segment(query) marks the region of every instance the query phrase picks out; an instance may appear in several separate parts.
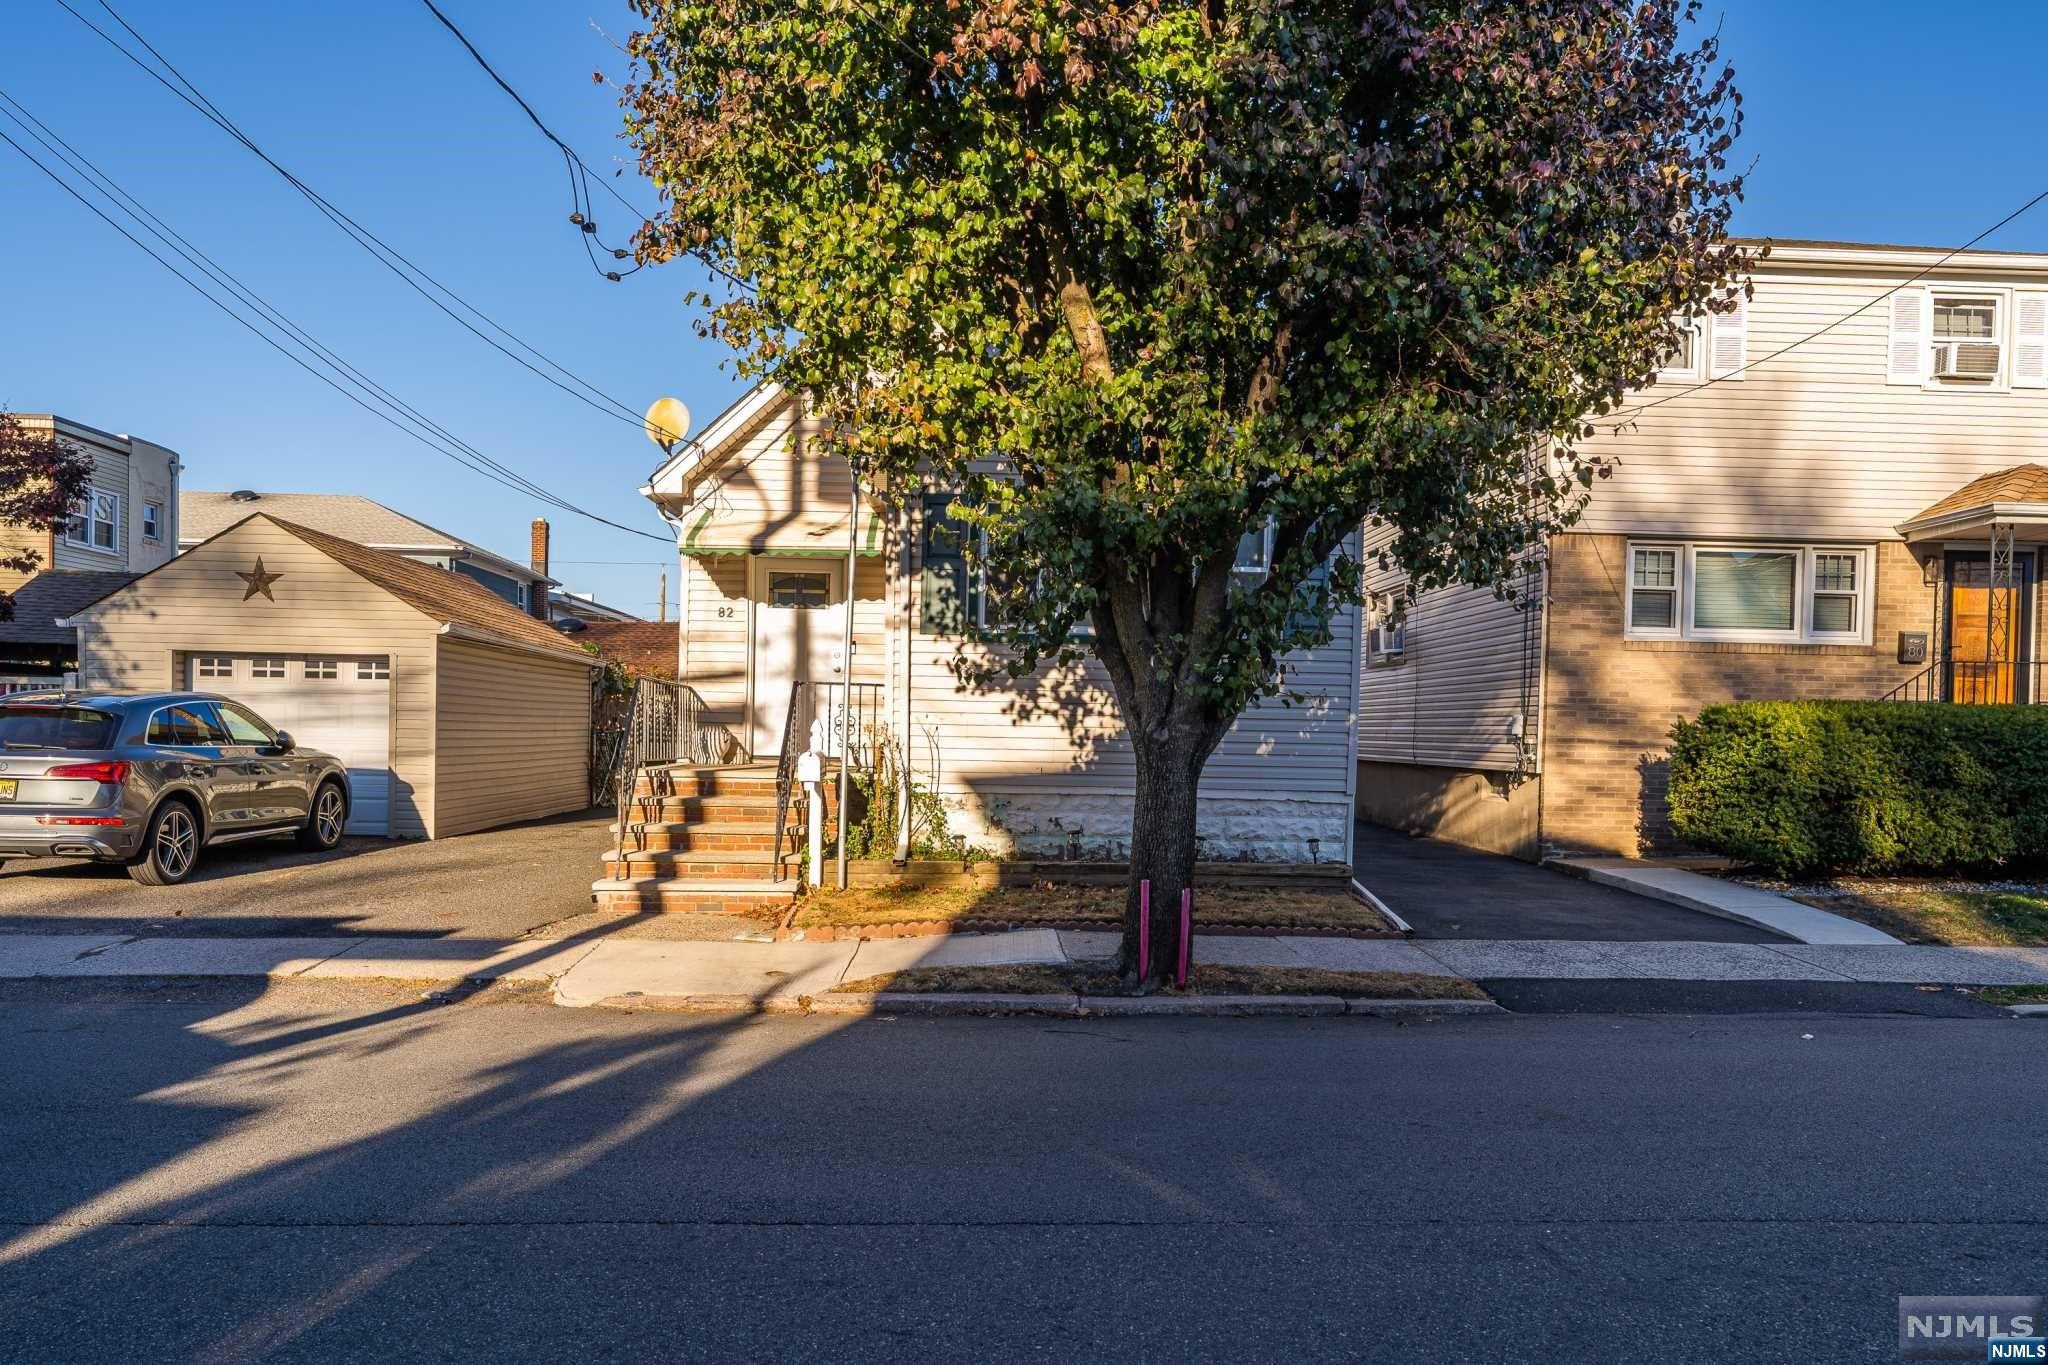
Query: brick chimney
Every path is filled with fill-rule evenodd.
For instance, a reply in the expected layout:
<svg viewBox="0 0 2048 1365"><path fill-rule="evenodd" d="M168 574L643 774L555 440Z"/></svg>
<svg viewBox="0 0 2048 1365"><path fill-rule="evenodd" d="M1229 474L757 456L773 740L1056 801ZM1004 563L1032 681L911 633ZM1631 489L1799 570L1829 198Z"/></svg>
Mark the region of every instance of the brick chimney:
<svg viewBox="0 0 2048 1365"><path fill-rule="evenodd" d="M536 574L544 578L549 576L550 552L550 525L545 519L535 519L531 525L531 551L530 566ZM536 584L530 598L531 614L542 621L549 620L548 591L545 584Z"/></svg>

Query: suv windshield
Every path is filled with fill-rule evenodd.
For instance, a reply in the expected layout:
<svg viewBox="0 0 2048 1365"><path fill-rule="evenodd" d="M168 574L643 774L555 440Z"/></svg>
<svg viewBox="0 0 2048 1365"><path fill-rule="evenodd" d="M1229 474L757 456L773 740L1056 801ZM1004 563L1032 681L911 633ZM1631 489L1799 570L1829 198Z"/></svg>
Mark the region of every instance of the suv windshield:
<svg viewBox="0 0 2048 1365"><path fill-rule="evenodd" d="M44 750L96 751L111 748L116 726L114 716L105 712L83 708L51 706L0 706L0 747L11 750Z"/></svg>

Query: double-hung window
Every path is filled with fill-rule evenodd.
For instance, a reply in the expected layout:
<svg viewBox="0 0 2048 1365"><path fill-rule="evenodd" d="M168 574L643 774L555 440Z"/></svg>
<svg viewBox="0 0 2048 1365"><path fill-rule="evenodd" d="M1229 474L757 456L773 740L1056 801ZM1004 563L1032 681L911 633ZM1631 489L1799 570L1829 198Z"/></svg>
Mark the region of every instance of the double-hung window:
<svg viewBox="0 0 2048 1365"><path fill-rule="evenodd" d="M154 502L144 502L142 510L142 534L146 540L157 541L162 540L162 506Z"/></svg>
<svg viewBox="0 0 2048 1365"><path fill-rule="evenodd" d="M94 487L88 489L85 497L74 509L65 524L64 537L71 544L106 553L118 553L120 548L119 532L121 511L121 495Z"/></svg>
<svg viewBox="0 0 2048 1365"><path fill-rule="evenodd" d="M1872 552L1866 547L1676 543L1630 546L1625 611L1625 635L1636 639L1861 644L1870 641Z"/></svg>

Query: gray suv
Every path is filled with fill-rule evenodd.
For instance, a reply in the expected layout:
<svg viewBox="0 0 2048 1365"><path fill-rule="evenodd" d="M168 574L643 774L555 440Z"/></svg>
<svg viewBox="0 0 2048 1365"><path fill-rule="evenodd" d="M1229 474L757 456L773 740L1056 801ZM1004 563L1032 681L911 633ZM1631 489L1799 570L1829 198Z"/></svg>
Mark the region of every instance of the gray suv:
<svg viewBox="0 0 2048 1365"><path fill-rule="evenodd" d="M332 849L342 837L350 799L346 768L333 756L302 748L237 701L202 693L107 694L51 691L0 696L0 859L56 856L124 863L135 881L154 886L176 884L191 874L203 846L289 833L310 850Z"/></svg>

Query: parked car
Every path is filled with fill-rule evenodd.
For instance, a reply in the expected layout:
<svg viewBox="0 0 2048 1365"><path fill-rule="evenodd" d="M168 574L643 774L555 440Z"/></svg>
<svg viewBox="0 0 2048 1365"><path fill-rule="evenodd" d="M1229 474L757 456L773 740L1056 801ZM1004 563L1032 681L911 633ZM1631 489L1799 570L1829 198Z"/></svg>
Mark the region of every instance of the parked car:
<svg viewBox="0 0 2048 1365"><path fill-rule="evenodd" d="M334 756L303 748L246 707L227 698L192 692L117 694L51 691L13 694L0 699L0 858L72 857L125 864L134 880L150 886L174 885L189 876L206 846L268 836L293 835L305 849L330 850L342 837L350 801L347 771Z"/></svg>

